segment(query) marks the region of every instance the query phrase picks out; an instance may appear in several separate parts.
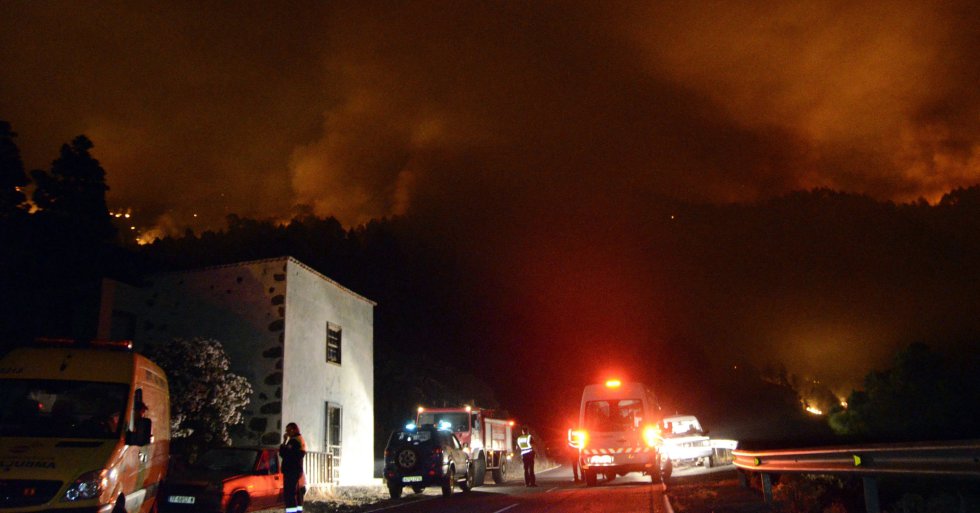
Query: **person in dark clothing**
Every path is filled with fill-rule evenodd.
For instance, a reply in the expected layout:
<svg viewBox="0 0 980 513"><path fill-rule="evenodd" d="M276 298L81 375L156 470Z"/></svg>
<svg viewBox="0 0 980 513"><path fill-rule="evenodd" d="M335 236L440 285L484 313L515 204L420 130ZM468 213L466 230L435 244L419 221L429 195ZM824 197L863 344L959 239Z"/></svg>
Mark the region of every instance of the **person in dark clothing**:
<svg viewBox="0 0 980 513"><path fill-rule="evenodd" d="M568 448L567 450L573 473L573 482L577 483L580 482L580 456L581 442L580 433L569 429L568 434Z"/></svg>
<svg viewBox="0 0 980 513"><path fill-rule="evenodd" d="M285 503L285 513L297 513L303 511L303 498L305 494L305 485L303 481L303 459L306 453L306 444L296 423L287 424L283 442L280 447L279 453L282 460L281 469L283 476L283 492Z"/></svg>

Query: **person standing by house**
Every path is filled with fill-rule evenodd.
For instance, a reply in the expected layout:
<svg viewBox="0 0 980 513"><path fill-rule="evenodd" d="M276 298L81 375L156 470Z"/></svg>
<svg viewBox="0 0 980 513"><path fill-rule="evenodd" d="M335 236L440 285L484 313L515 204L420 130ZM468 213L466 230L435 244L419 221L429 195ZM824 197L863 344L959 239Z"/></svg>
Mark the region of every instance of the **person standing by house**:
<svg viewBox="0 0 980 513"><path fill-rule="evenodd" d="M285 513L297 513L303 511L303 500L305 493L305 485L303 481L303 460L306 453L306 444L296 423L288 423L286 427L283 442L278 450L282 461L281 468L283 476L283 492L285 504Z"/></svg>
<svg viewBox="0 0 980 513"><path fill-rule="evenodd" d="M529 433L528 427L526 425L522 427L522 435L517 438L517 443L520 450L524 469L524 476L525 486L530 487L537 487L536 483L534 470L535 452L532 437Z"/></svg>

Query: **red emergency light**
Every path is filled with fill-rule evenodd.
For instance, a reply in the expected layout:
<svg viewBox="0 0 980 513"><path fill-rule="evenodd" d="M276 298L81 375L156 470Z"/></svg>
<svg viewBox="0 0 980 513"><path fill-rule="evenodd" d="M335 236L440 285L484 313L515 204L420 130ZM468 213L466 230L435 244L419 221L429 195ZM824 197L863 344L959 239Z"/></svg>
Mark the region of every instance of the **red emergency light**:
<svg viewBox="0 0 980 513"><path fill-rule="evenodd" d="M620 380L618 379L610 379L605 382L605 386L609 388L619 388L622 384Z"/></svg>
<svg viewBox="0 0 980 513"><path fill-rule="evenodd" d="M109 340L105 339L85 340L78 340L67 338L37 337L34 342L39 345L66 347L91 348L101 348L131 351L134 343L130 340Z"/></svg>

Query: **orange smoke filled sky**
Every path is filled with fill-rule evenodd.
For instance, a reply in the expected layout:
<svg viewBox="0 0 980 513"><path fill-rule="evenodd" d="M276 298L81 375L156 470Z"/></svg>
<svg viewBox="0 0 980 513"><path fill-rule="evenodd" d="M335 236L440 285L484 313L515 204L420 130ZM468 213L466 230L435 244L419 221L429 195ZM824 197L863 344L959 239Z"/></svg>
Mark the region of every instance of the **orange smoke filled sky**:
<svg viewBox="0 0 980 513"><path fill-rule="evenodd" d="M128 4L124 3L4 2L0 19L0 115L14 125L28 167L45 167L61 144L80 132L90 136L106 169L112 206L137 208L145 224L222 226L225 214L285 218L298 211L335 216L349 224L421 208L452 210L461 196L492 188L537 200L541 189L561 181L559 204L593 194L648 194L703 201L747 201L802 188L826 187L900 201L935 200L954 187L975 184L980 176L980 74L976 2L658 2L647 5L637 2L344 2Z"/></svg>
<svg viewBox="0 0 980 513"><path fill-rule="evenodd" d="M430 221L433 233L444 233L489 277L497 309L486 321L520 322L523 312L541 312L520 333L546 338L557 331L591 345L633 337L632 344L661 337L669 319L649 318L649 311L672 315L650 249L658 246L642 225L658 198L695 202L749 202L820 186L900 202L938 199L951 189L980 183L980 2L970 1L699 2L481 2L92 2L7 0L0 5L0 118L12 122L27 167L47 167L61 144L84 132L107 172L110 208L133 208L135 224L172 233L222 227L227 214L283 220L301 212L336 217L349 227L380 216L405 215ZM785 329L811 353L837 356L877 328L839 320L846 328L820 322L804 331ZM771 305L789 311L782 320L757 320L769 334L808 316L805 301L785 305L778 295ZM823 367L853 384L870 366L854 360L846 369L829 360ZM563 341L555 335L541 347L561 352ZM872 356L879 363L890 353L879 347ZM833 347L809 341L836 337ZM850 303L833 310L853 313Z"/></svg>

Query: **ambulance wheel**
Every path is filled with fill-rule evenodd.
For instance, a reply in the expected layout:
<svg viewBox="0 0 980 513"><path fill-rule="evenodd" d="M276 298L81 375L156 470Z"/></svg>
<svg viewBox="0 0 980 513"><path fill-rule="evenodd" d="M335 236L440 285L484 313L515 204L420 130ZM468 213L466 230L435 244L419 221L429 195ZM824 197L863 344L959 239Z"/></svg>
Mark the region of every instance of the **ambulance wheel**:
<svg viewBox="0 0 980 513"><path fill-rule="evenodd" d="M597 476L596 470L588 469L583 471L584 476L587 487L596 486L598 481Z"/></svg>
<svg viewBox="0 0 980 513"><path fill-rule="evenodd" d="M504 483L505 481L506 468L505 461L502 459L498 468L492 470L492 477L495 483L499 485Z"/></svg>
<svg viewBox="0 0 980 513"><path fill-rule="evenodd" d="M442 497L451 497L454 491L456 478L455 473L455 468L451 466L449 469L449 472L444 481L442 485Z"/></svg>
<svg viewBox="0 0 980 513"><path fill-rule="evenodd" d="M486 470L486 461L484 456L480 455L477 459L475 464L474 486L483 486L485 482Z"/></svg>
<svg viewBox="0 0 980 513"><path fill-rule="evenodd" d="M227 513L245 513L248 507L249 503L247 494L241 493L237 493L230 499L227 509Z"/></svg>
<svg viewBox="0 0 980 513"><path fill-rule="evenodd" d="M392 499L397 499L401 497L402 493L402 486L394 484L389 484L388 487L389 494Z"/></svg>

